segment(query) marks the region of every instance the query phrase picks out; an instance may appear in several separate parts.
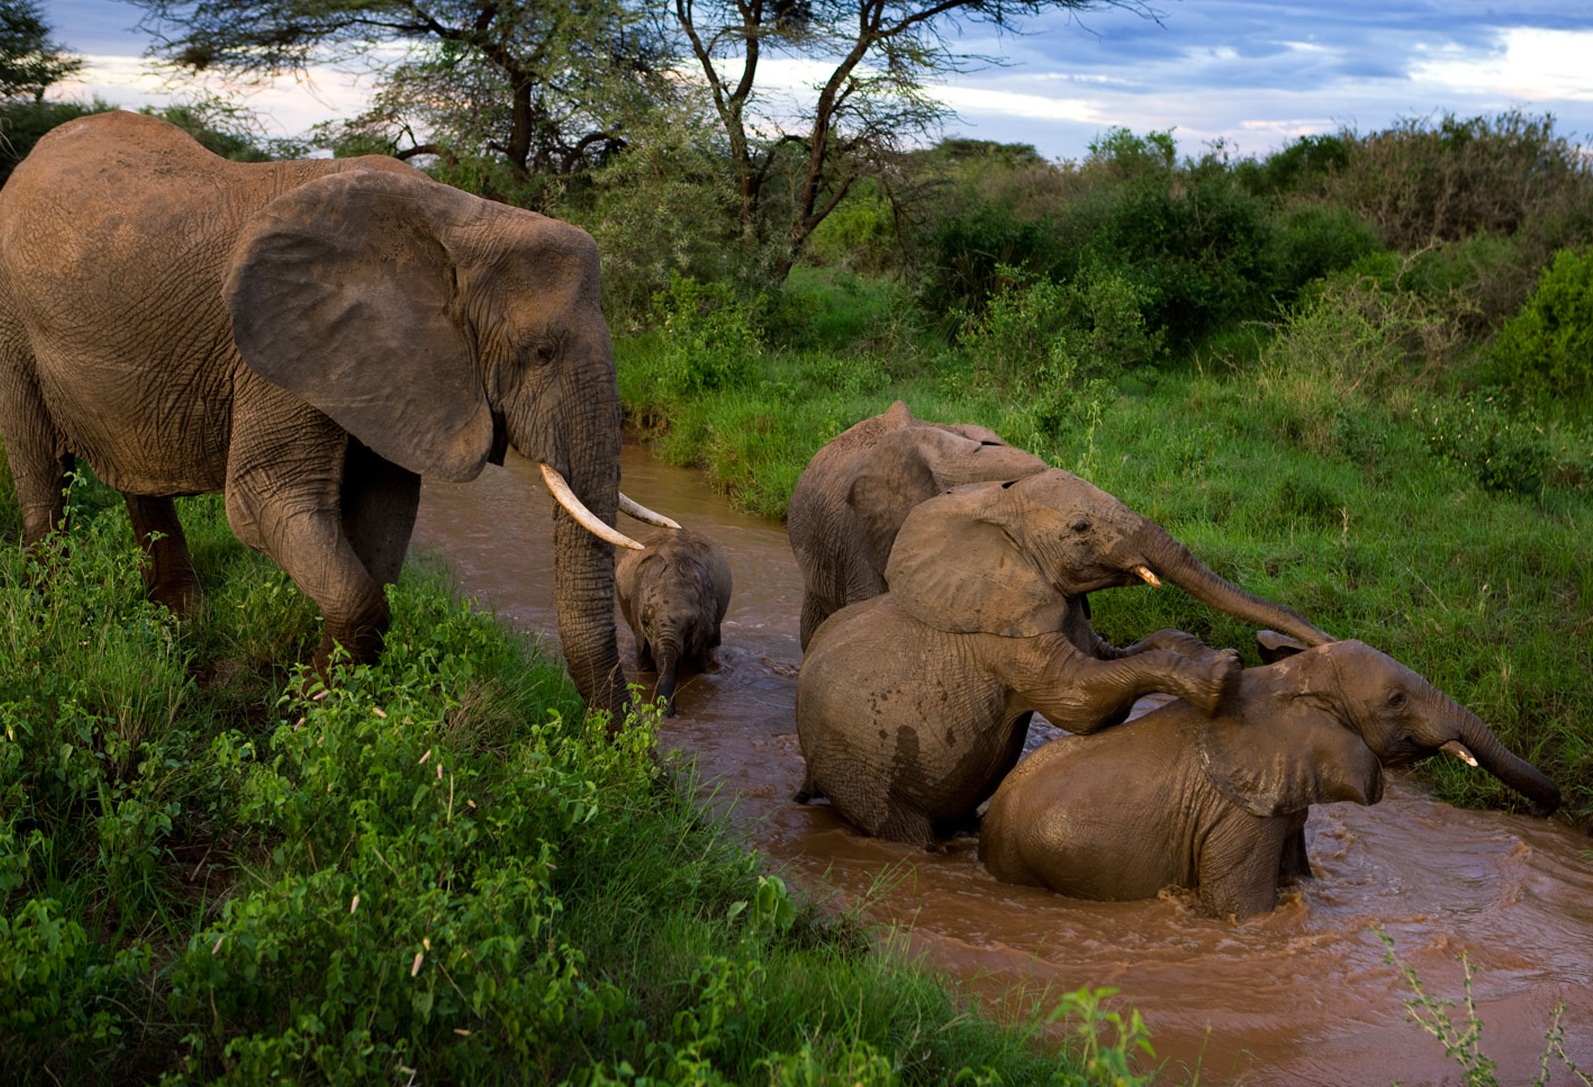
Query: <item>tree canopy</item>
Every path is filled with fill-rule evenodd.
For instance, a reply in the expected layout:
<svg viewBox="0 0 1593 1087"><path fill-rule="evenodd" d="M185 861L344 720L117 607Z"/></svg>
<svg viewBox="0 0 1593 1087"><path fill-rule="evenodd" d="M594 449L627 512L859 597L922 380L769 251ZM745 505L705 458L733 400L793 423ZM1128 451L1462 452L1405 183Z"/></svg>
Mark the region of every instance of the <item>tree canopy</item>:
<svg viewBox="0 0 1593 1087"><path fill-rule="evenodd" d="M70 77L83 67L82 58L71 55L60 45L49 39L50 30L36 0L0 0L0 99L28 97L40 102L47 87Z"/></svg>

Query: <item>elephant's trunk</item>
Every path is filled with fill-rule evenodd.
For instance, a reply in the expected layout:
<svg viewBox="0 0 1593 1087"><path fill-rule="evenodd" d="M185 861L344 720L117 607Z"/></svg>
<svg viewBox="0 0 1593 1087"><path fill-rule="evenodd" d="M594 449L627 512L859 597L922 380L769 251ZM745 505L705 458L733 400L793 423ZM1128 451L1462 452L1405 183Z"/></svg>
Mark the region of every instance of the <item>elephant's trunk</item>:
<svg viewBox="0 0 1593 1087"><path fill-rule="evenodd" d="M1560 806L1561 795L1556 783L1537 768L1509 750L1476 715L1455 703L1452 720L1453 732L1479 765L1507 785L1529 799L1539 814L1550 814ZM1432 750L1438 749L1449 736L1443 736L1430 745Z"/></svg>
<svg viewBox="0 0 1593 1087"><path fill-rule="evenodd" d="M619 656L614 617L614 545L596 537L559 506L555 508L555 601L560 639L568 669L589 710L609 712L612 728L619 728L631 707ZM614 525L618 503L620 427L617 399L610 382L609 395L584 389L585 411L567 422L562 447L570 451L561 467L572 492L587 509L605 524Z"/></svg>
<svg viewBox="0 0 1593 1087"><path fill-rule="evenodd" d="M1312 646L1325 644L1335 640L1291 609L1256 596L1230 583L1200 562L1178 541L1157 526L1149 525L1144 535L1142 552L1155 573L1178 586L1195 598L1233 617L1260 628L1276 630Z"/></svg>
<svg viewBox="0 0 1593 1087"><path fill-rule="evenodd" d="M658 663L658 674L657 695L665 700L665 716L675 716L675 693L677 682L677 655L667 652Z"/></svg>

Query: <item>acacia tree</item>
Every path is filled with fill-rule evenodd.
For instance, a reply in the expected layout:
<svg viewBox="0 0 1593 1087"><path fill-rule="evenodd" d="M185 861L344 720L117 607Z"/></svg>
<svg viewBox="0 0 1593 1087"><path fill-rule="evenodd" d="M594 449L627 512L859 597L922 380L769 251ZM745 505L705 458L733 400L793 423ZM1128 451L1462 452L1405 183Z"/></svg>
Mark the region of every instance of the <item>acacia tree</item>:
<svg viewBox="0 0 1593 1087"><path fill-rule="evenodd" d="M50 30L35 0L0 0L0 100L30 97L37 103L42 101L45 90L51 85L70 77L83 67L83 58L68 54L62 46L49 40Z"/></svg>
<svg viewBox="0 0 1593 1087"><path fill-rule="evenodd" d="M625 103L657 98L664 70L655 26L617 0L131 0L146 10L144 25L156 38L155 52L196 73L213 69L234 77L303 74L314 64L353 65L377 72L382 82L368 114L351 122L353 132L391 139L390 151L404 158L423 153L491 154L519 175L568 174L584 169L623 142L622 119Z"/></svg>
<svg viewBox="0 0 1593 1087"><path fill-rule="evenodd" d="M853 184L899 150L920 140L946 119L951 111L929 92L931 82L998 62L996 58L958 51L951 33L965 23L984 24L998 31L1016 30L1018 19L1048 11L1118 7L1155 17L1145 0L673 0L678 27L710 91L728 142L738 182L742 237L759 244L772 229L768 208L775 203L772 180L789 179L788 219L773 273L782 280L813 231L845 198ZM771 56L819 62L828 73L812 87L815 97L805 106L779 102L765 91L763 63Z"/></svg>

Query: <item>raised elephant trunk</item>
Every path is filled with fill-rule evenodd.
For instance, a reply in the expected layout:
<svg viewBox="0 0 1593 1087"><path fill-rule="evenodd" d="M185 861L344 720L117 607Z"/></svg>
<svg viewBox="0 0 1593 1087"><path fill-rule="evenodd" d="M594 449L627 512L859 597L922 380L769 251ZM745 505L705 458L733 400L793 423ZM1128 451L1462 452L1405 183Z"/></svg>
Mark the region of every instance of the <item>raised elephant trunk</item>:
<svg viewBox="0 0 1593 1087"><path fill-rule="evenodd" d="M1179 542L1157 526L1149 525L1144 534L1143 553L1154 574L1178 586L1195 598L1233 617L1255 626L1283 632L1308 645L1323 645L1334 640L1331 636L1314 626L1293 610L1256 596L1230 583L1199 561Z"/></svg>
<svg viewBox="0 0 1593 1087"><path fill-rule="evenodd" d="M1561 794L1556 784L1538 769L1509 750L1476 715L1455 703L1453 719L1454 731L1459 741L1480 766L1502 782L1531 800L1537 814L1548 815L1559 808L1561 801ZM1450 737L1437 737L1431 748L1438 749L1450 742Z"/></svg>

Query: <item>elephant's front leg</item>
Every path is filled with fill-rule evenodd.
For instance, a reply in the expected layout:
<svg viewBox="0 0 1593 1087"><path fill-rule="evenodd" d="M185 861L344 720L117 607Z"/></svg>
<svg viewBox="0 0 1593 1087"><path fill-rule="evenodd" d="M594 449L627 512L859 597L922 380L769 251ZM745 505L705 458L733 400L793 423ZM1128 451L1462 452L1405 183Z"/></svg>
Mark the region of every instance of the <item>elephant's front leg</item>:
<svg viewBox="0 0 1593 1087"><path fill-rule="evenodd" d="M994 663L1021 699L1061 729L1077 733L1087 733L1125 721L1136 699L1158 691L1183 698L1210 715L1236 687L1243 666L1233 650L1216 651L1198 660L1171 649L1153 649L1118 659L1102 660L1087 655L1062 634L1054 633L1027 638L996 639L1005 643Z"/></svg>
<svg viewBox="0 0 1593 1087"><path fill-rule="evenodd" d="M226 493L227 520L241 541L271 556L321 609L324 621L323 639L311 663L319 674L326 676L335 644L342 646L356 664L378 658L391 617L382 581L370 570L348 531L352 524L359 544L389 579L395 576L404 551L381 509L392 500L391 488L380 488L362 495L357 485L347 504L344 499L345 467L359 469L358 450L351 459L349 436L317 412L292 434L266 433L273 441L239 441L252 435L235 429ZM280 447L291 440L291 456Z"/></svg>

